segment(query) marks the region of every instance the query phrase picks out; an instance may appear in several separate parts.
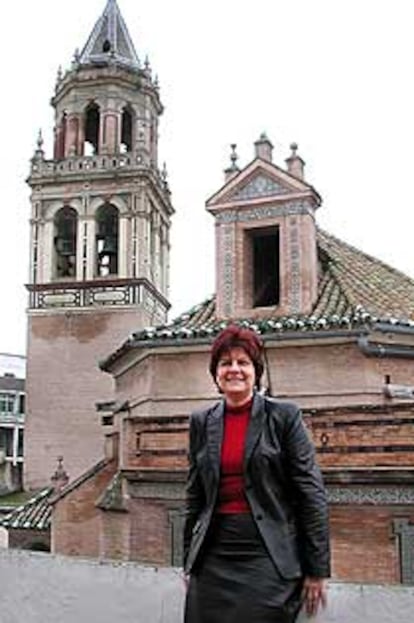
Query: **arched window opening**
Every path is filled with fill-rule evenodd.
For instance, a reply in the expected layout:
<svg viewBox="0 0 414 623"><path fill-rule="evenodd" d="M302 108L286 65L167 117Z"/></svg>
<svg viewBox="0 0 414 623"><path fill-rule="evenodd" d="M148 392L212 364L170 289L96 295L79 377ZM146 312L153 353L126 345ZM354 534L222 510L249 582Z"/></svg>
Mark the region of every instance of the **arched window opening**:
<svg viewBox="0 0 414 623"><path fill-rule="evenodd" d="M76 278L76 257L77 235L77 214L74 209L66 206L58 211L54 219L55 229L54 243L56 260L55 265L55 273L57 278Z"/></svg>
<svg viewBox="0 0 414 623"><path fill-rule="evenodd" d="M103 277L118 274L118 212L117 208L109 204L105 204L98 209L96 215L96 230L97 228L96 241L97 275Z"/></svg>
<svg viewBox="0 0 414 623"><path fill-rule="evenodd" d="M133 121L133 117L131 112L126 106L122 112L121 135L121 144L120 149L121 153L131 152L132 150Z"/></svg>
<svg viewBox="0 0 414 623"><path fill-rule="evenodd" d="M84 133L85 137L84 154L87 155L95 155L99 153L100 116L99 106L93 102L87 107L85 115L85 129Z"/></svg>

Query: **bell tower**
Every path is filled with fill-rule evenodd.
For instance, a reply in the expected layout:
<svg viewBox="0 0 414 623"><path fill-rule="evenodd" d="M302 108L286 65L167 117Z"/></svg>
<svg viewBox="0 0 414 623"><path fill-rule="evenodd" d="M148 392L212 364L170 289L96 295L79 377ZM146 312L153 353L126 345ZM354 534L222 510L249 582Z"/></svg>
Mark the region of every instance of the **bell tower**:
<svg viewBox="0 0 414 623"><path fill-rule="evenodd" d="M28 311L27 408L25 436L25 487L31 489L47 483L57 456L62 456L73 479L99 460L102 454L102 436L95 402L112 400L112 381L98 370L98 361L115 349L134 330L165 321L168 308L169 231L173 210L165 171L158 168L158 123L162 110L157 79L153 77L148 60L141 64L116 0L108 0L82 51L76 51L70 69L64 73L60 69L51 103L55 111L54 151L52 160L46 158L40 133L28 181L31 190L29 305Z"/></svg>

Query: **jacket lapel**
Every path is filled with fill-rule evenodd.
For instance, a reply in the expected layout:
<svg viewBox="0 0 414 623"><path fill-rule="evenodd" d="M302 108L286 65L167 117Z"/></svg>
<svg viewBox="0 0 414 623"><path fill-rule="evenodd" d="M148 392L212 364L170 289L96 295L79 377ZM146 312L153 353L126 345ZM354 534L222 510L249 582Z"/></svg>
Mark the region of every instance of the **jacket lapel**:
<svg viewBox="0 0 414 623"><path fill-rule="evenodd" d="M261 432L263 429L263 424L265 415L264 402L264 397L256 392L254 395L252 407L251 417L248 428L245 445L244 468L245 472L254 449L259 439Z"/></svg>
<svg viewBox="0 0 414 623"><path fill-rule="evenodd" d="M218 403L208 415L207 426L207 448L210 461L217 480L219 480L221 452L223 433L224 411L224 399Z"/></svg>

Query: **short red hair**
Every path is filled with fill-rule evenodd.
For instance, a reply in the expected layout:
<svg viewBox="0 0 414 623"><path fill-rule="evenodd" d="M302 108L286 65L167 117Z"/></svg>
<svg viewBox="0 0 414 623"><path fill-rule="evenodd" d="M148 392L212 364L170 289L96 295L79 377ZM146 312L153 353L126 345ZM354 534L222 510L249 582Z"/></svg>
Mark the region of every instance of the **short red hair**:
<svg viewBox="0 0 414 623"><path fill-rule="evenodd" d="M264 368L264 347L262 341L256 332L249 328L243 327L235 324L231 324L221 331L215 339L212 345L211 349L209 370L215 382L218 364L220 358L234 348L242 348L252 361L255 371L255 387L260 390L260 383Z"/></svg>

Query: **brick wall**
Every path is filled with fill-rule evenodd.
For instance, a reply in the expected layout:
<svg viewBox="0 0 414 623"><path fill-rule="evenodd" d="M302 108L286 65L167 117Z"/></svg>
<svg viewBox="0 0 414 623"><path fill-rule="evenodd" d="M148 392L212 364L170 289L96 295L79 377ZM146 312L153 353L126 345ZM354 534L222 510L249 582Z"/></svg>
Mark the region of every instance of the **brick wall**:
<svg viewBox="0 0 414 623"><path fill-rule="evenodd" d="M50 530L40 530L20 529L10 528L8 531L8 547L14 549L25 549L41 551L50 551Z"/></svg>
<svg viewBox="0 0 414 623"><path fill-rule="evenodd" d="M394 584L400 582L399 543L398 539L393 533L393 517L410 517L414 522L414 509L407 507L382 508L359 505L348 505L344 507L332 506L330 510L332 539L331 541L332 549L333 577L340 580L357 582Z"/></svg>
<svg viewBox="0 0 414 623"><path fill-rule="evenodd" d="M96 311L92 313L68 313L29 316L29 330L26 389L27 393L27 404L25 434L25 445L24 484L26 489L36 489L48 483L55 468L57 456L63 456L65 468L71 480L75 479L103 456L103 437L100 424L100 417L95 408L96 401L112 400L113 396L113 379L99 370L98 362L121 344L129 333L140 325L141 318L138 310L112 312Z"/></svg>
<svg viewBox="0 0 414 623"><path fill-rule="evenodd" d="M109 463L96 473L74 489L63 495L54 506L52 516L52 552L61 554L94 557L100 556L102 536L101 515L96 503L115 473L116 467L114 463Z"/></svg>

